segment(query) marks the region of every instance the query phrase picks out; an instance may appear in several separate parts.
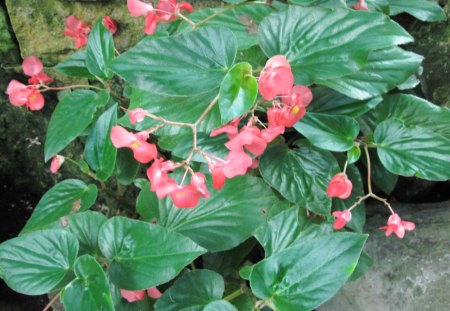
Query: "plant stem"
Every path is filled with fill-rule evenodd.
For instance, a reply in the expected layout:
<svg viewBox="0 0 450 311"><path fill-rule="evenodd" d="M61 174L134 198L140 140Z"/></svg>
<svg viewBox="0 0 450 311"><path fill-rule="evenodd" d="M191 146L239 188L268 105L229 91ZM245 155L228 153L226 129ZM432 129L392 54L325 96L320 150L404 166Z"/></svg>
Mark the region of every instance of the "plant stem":
<svg viewBox="0 0 450 311"><path fill-rule="evenodd" d="M52 298L43 310L43 311L47 311L50 310L50 309L55 302L56 304L56 301L60 298L61 292L60 292Z"/></svg>
<svg viewBox="0 0 450 311"><path fill-rule="evenodd" d="M77 88L87 88L99 90L103 90L102 88L90 85L73 85L61 87L50 87L43 85L42 86L44 87L45 91L56 90L63 90Z"/></svg>
<svg viewBox="0 0 450 311"><path fill-rule="evenodd" d="M364 148L366 156L368 172L368 180L367 178L368 184L368 189L369 193L372 193L371 176L371 164L370 157L368 149L368 148L365 144Z"/></svg>
<svg viewBox="0 0 450 311"><path fill-rule="evenodd" d="M238 297L244 293L244 292L241 287L240 289L239 289L223 298L224 300L229 301L230 301Z"/></svg>

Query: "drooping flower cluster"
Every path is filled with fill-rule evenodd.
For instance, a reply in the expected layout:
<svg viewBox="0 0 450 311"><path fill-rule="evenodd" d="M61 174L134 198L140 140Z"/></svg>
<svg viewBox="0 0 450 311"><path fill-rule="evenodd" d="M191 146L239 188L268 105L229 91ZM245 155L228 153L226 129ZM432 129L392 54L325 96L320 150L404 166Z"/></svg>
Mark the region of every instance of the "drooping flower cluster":
<svg viewBox="0 0 450 311"><path fill-rule="evenodd" d="M353 186L351 181L350 181L345 173L337 173L331 180L326 191L328 197L332 198L335 197L342 199L346 199L350 197L352 189Z"/></svg>
<svg viewBox="0 0 450 311"><path fill-rule="evenodd" d="M174 20L182 9L191 12L193 8L190 3L185 2L177 3L177 0L160 0L155 9L152 4L137 0L127 0L127 6L129 11L131 15L136 17L145 15L145 23L144 32L149 35L153 34L156 28L159 21L164 22L170 22Z"/></svg>
<svg viewBox="0 0 450 311"><path fill-rule="evenodd" d="M380 230L386 230L385 236L389 236L393 233L395 233L396 234L398 238L402 239L404 236L406 231L411 231L415 229L415 224L412 222L406 221L402 221L398 214L397 213L393 213L388 219L387 224L387 226L380 227Z"/></svg>
<svg viewBox="0 0 450 311"><path fill-rule="evenodd" d="M155 287L153 287L146 290L129 291L127 290L122 289L120 290L121 296L125 299L130 303L132 303L136 301L143 300L145 299L145 295L147 292L147 294L150 298L157 299L161 297L162 295L160 291Z"/></svg>
<svg viewBox="0 0 450 311"><path fill-rule="evenodd" d="M17 106L21 106L25 105L29 110L39 110L43 108L45 101L43 96L40 92L40 87L53 81L53 79L43 72L44 67L41 61L36 56L30 56L25 58L22 64L22 68L25 75L29 76L28 85L26 85L16 80L10 81L6 92L12 105Z"/></svg>
<svg viewBox="0 0 450 311"><path fill-rule="evenodd" d="M72 38L75 40L75 48L79 49L86 45L88 41L88 36L91 29L91 26L85 23L74 15L71 15L66 18L65 23L66 27L63 34Z"/></svg>

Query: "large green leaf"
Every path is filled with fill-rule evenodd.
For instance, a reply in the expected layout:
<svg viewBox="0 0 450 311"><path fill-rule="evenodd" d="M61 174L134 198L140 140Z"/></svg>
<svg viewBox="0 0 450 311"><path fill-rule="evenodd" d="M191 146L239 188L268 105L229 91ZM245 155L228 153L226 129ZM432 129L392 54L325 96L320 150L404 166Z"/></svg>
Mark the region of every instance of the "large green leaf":
<svg viewBox="0 0 450 311"><path fill-rule="evenodd" d="M278 253L287 247L299 237L301 230L298 218L299 208L295 206L280 213L261 226L255 231L254 235L259 242L264 248L266 258Z"/></svg>
<svg viewBox="0 0 450 311"><path fill-rule="evenodd" d="M232 305L232 304L225 300L220 300L209 303L203 310L206 311L238 311L238 309Z"/></svg>
<svg viewBox="0 0 450 311"><path fill-rule="evenodd" d="M116 177L119 183L124 185L128 185L132 183L135 179L140 167L140 163L134 159L133 153L130 149L122 148L117 150L116 171Z"/></svg>
<svg viewBox="0 0 450 311"><path fill-rule="evenodd" d="M418 127L426 129L446 137L450 139L450 127L449 123L450 117L450 109L444 107L440 107L429 102L421 98L411 95L403 94L387 95L383 98L383 102L378 106L375 112L377 122L380 123L387 119L397 119L403 122L408 127Z"/></svg>
<svg viewBox="0 0 450 311"><path fill-rule="evenodd" d="M156 222L159 216L159 200L154 191L150 191L150 182L145 181L137 198L136 203L136 210L139 214L143 220L147 221Z"/></svg>
<svg viewBox="0 0 450 311"><path fill-rule="evenodd" d="M155 306L155 310L170 311L203 311L209 303L220 300L222 298L224 291L224 281L221 275L213 271L207 270L195 270L184 274L168 289L164 293L162 297L158 300Z"/></svg>
<svg viewBox="0 0 450 311"><path fill-rule="evenodd" d="M412 38L405 30L385 16L381 14L342 9L338 9L298 7L290 7L289 9L270 15L261 23L258 34L258 40L265 54L270 57L279 54L285 55L290 63L297 83L309 85L320 80L337 78L359 70L366 64L369 53L373 50L411 42Z"/></svg>
<svg viewBox="0 0 450 311"><path fill-rule="evenodd" d="M48 126L46 137L44 150L45 154L45 162L66 147L69 143L82 134L92 121L97 108L107 103L109 99L109 94L106 90L98 93L86 90L76 90L65 96L59 103L53 113Z"/></svg>
<svg viewBox="0 0 450 311"><path fill-rule="evenodd" d="M241 116L252 107L256 99L258 92L258 84L256 79L252 73L252 66L248 63L243 62L235 65L226 75L220 87L219 100L219 105L222 119L222 123L226 123L237 117Z"/></svg>
<svg viewBox="0 0 450 311"><path fill-rule="evenodd" d="M57 71L61 73L71 77L90 78L94 78L94 76L88 71L86 63L86 51L82 50L75 53L68 58L59 63L55 66L53 68Z"/></svg>
<svg viewBox="0 0 450 311"><path fill-rule="evenodd" d="M350 97L362 100L368 99L385 93L404 82L417 71L423 59L421 55L406 51L398 47L393 47L374 51L370 53L367 62L362 69L354 73L335 79L322 78L317 80L316 83L326 86L346 95Z"/></svg>
<svg viewBox="0 0 450 311"><path fill-rule="evenodd" d="M164 96L151 93L137 89L133 89L129 109L134 109L140 107L158 116L165 118L165 120L189 123L194 123L202 114L210 103L218 93L220 89L215 89L206 93L193 96ZM217 104L212 109L199 125L197 129L200 132L208 132L222 125L220 111ZM191 129L184 127L167 126L155 132L158 135L177 135L181 133L191 133ZM144 130L155 126L161 123L161 121L156 121L150 118L146 118L134 127L138 130ZM129 121L128 114L120 120L121 124L128 127L132 127Z"/></svg>
<svg viewBox="0 0 450 311"><path fill-rule="evenodd" d="M424 0L389 0L390 6L390 15L396 15L405 12L415 17L420 20L425 21L431 22L436 21L445 21L447 18L446 14L436 1Z"/></svg>
<svg viewBox="0 0 450 311"><path fill-rule="evenodd" d="M284 250L279 253L260 262L254 266L250 278L251 289L257 297L265 300L269 299L278 310L307 311L315 308L333 296L345 282L354 271L367 236L359 234L343 233L335 233L326 236L315 238L301 242Z"/></svg>
<svg viewBox="0 0 450 311"><path fill-rule="evenodd" d="M338 164L332 154L326 151L311 146L302 141L302 145L297 149L290 149L284 145L277 145L268 149L261 158L260 163L260 168L261 174L267 183L280 192L286 199L312 211L319 214L329 216L331 205L331 199L326 196L326 189L330 180L339 170Z"/></svg>
<svg viewBox="0 0 450 311"><path fill-rule="evenodd" d="M377 145L377 150L381 161L386 168L393 173L404 176L416 176L420 178L431 180L445 180L450 179L450 139L423 128L410 128L404 125L401 121L394 119L389 119L379 124L375 131L374 138Z"/></svg>
<svg viewBox="0 0 450 311"><path fill-rule="evenodd" d="M88 255L83 255L76 260L74 268L76 279L66 286L61 296L62 302L66 311L78 311L82 310L97 311L114 311L114 307L109 287L108 280L102 268L92 256Z"/></svg>
<svg viewBox="0 0 450 311"><path fill-rule="evenodd" d="M375 97L371 99L362 101L346 96L331 89L324 87L316 87L312 89L313 95L313 100L308 107L308 111L327 114L342 115L346 115L352 117L359 117L378 105L382 101L382 97Z"/></svg>
<svg viewBox="0 0 450 311"><path fill-rule="evenodd" d="M117 119L117 103L103 113L97 120L92 128L86 141L84 155L85 153L85 159L91 168L96 171L96 176L103 181L107 180L114 170L116 162L117 149L114 147L110 138L110 134L112 126L116 125Z"/></svg>
<svg viewBox="0 0 450 311"><path fill-rule="evenodd" d="M211 198L206 200L201 200L200 204L193 209L184 209L176 208L170 199L160 200L158 223L171 230L181 233L212 252L222 251L235 247L250 237L253 231L263 223L274 206L280 201L267 185L259 178L248 176L240 176L226 181L225 186L219 191L210 188Z"/></svg>
<svg viewBox="0 0 450 311"><path fill-rule="evenodd" d="M106 216L100 213L91 211L85 211L85 212L72 215L68 216L68 222L67 229L76 236L79 242L80 250L80 254L90 254L97 257L101 255L101 253L98 244L98 240L99 232L101 227L107 220Z"/></svg>
<svg viewBox="0 0 450 311"><path fill-rule="evenodd" d="M114 217L105 223L100 230L98 243L104 256L112 260L108 270L111 281L121 289L134 290L141 290L167 282L176 276L184 267L206 251L189 239L177 233L155 225L122 217Z"/></svg>
<svg viewBox="0 0 450 311"><path fill-rule="evenodd" d="M138 45L124 53L113 61L111 68L128 82L137 87L158 94L189 96L207 92L218 87L233 63L235 58L237 49L236 40L232 32L224 28L205 27L194 32L185 33L174 37L154 38L144 38Z"/></svg>
<svg viewBox="0 0 450 311"><path fill-rule="evenodd" d="M114 58L115 54L114 44L113 37L111 33L103 24L101 18L95 25L89 34L89 38L87 46L86 63L88 69L91 74L104 80L108 80L112 77L112 73L109 68L109 65Z"/></svg>
<svg viewBox="0 0 450 311"><path fill-rule="evenodd" d="M94 203L97 197L97 188L94 184L88 185L81 181L74 179L68 179L57 184L45 193L34 210L33 213L23 229L22 228L21 234L25 234L35 230L44 229L56 221L60 220L61 217L65 216L89 209Z"/></svg>
<svg viewBox="0 0 450 311"><path fill-rule="evenodd" d="M59 289L69 283L72 274L70 272L77 256L78 250L78 243L76 238L69 232L62 230L42 230L23 236L12 239L0 244L0 268L3 272L2 277L8 286L15 291L28 295L41 295Z"/></svg>
<svg viewBox="0 0 450 311"><path fill-rule="evenodd" d="M354 146L354 141L359 133L359 125L357 121L351 117L340 115L332 115L308 112L295 126L295 129L303 135L315 146L327 150L339 152L350 150Z"/></svg>
<svg viewBox="0 0 450 311"><path fill-rule="evenodd" d="M360 197L364 196L364 184L360 173L358 168L354 165L348 165L346 173L348 177L351 181L353 185L352 191L350 197L344 200L337 198L333 198L332 207L336 210L344 210L350 208L358 199ZM352 210L352 220L345 225L352 230L362 233L365 222L366 217L365 212L365 206L364 201Z"/></svg>

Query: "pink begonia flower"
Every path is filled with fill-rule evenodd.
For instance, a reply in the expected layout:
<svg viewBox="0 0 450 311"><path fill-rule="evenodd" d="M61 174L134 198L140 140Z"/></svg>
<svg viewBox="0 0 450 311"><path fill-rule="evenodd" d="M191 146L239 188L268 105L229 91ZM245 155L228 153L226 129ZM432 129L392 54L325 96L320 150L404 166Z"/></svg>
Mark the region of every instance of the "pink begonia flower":
<svg viewBox="0 0 450 311"><path fill-rule="evenodd" d="M109 16L105 16L102 21L103 24L111 33L113 36L117 31L118 27L116 21L114 20Z"/></svg>
<svg viewBox="0 0 450 311"><path fill-rule="evenodd" d="M147 289L147 295L151 298L155 299L159 299L162 295L162 293L156 288L158 287L154 287Z"/></svg>
<svg viewBox="0 0 450 311"><path fill-rule="evenodd" d="M51 162L50 169L51 173L55 174L56 173L57 173L59 169L62 165L63 164L65 159L64 156L58 155L57 155L53 157Z"/></svg>
<svg viewBox="0 0 450 311"><path fill-rule="evenodd" d="M282 96L289 95L291 91L292 87L294 83L294 79L290 64L289 64L284 55L276 55L268 60L259 78L258 86L262 97L267 100L273 100L277 96Z"/></svg>
<svg viewBox="0 0 450 311"><path fill-rule="evenodd" d="M147 163L156 158L157 156L157 151L156 146L145 141L146 134L140 133L134 134L129 132L120 126L114 126L111 131L111 138L113 145L117 148L130 148L133 152L135 159L141 163Z"/></svg>
<svg viewBox="0 0 450 311"><path fill-rule="evenodd" d="M79 19L74 15L69 15L66 19L65 23L66 27L63 34L67 36L72 37L75 41L75 45L77 49L78 49L86 45L88 41L88 35L90 31L91 30L90 25L85 24Z"/></svg>
<svg viewBox="0 0 450 311"><path fill-rule="evenodd" d="M152 164L147 170L147 176L151 184L150 190L156 192L157 198L162 199L169 195L170 193L178 188L178 186L173 178L169 178L167 172L173 170L174 168L163 163L174 163L171 161L162 162L165 161L161 158L155 160Z"/></svg>
<svg viewBox="0 0 450 311"><path fill-rule="evenodd" d="M220 190L224 185L226 181L226 177L223 172L223 163L215 161L212 161L207 164L211 173L212 177L213 184L212 185L216 190Z"/></svg>
<svg viewBox="0 0 450 311"><path fill-rule="evenodd" d="M210 196L209 190L208 189L206 185L206 178L204 174L199 172L195 173L191 176L191 184L193 185L203 198L209 198Z"/></svg>
<svg viewBox="0 0 450 311"><path fill-rule="evenodd" d="M238 133L238 127L240 120L239 118L234 118L230 123L218 128L213 130L210 134L210 137L214 137L224 133L226 133L228 138L231 139L237 135Z"/></svg>
<svg viewBox="0 0 450 311"><path fill-rule="evenodd" d="M230 150L237 150L242 149L244 146L248 151L257 156L262 155L267 146L267 141L261 137L261 132L258 127L254 126L246 126L241 129L240 133L224 145Z"/></svg>
<svg viewBox="0 0 450 311"><path fill-rule="evenodd" d="M132 303L136 301L144 300L145 298L145 291L143 290L134 291L130 291L122 289L120 289L121 295L121 296L129 302Z"/></svg>
<svg viewBox="0 0 450 311"><path fill-rule="evenodd" d="M306 109L304 107L296 105L291 107L285 105L281 107L273 107L268 109L267 113L269 126L273 126L274 127L278 126L289 127L293 127L300 119L304 117L306 113Z"/></svg>
<svg viewBox="0 0 450 311"><path fill-rule="evenodd" d="M179 208L192 208L196 206L199 202L199 197L201 196L200 192L197 191L197 189L194 185L190 184L186 186L179 186L174 190L170 193L170 198L171 196L174 205Z"/></svg>
<svg viewBox="0 0 450 311"><path fill-rule="evenodd" d="M49 83L53 81L54 80L43 72L44 67L41 61L37 57L33 56L27 56L29 57L25 58L22 64L22 68L25 75L30 76L30 78L28 82L33 85L38 85L36 84L42 83L44 84Z"/></svg>
<svg viewBox="0 0 450 311"><path fill-rule="evenodd" d="M313 95L311 91L308 87L301 85L295 85L291 90L289 95L287 96L282 97L282 103L288 106L297 106L305 108L309 105L313 98Z"/></svg>
<svg viewBox="0 0 450 311"><path fill-rule="evenodd" d="M352 7L356 10L364 11L368 11L368 8L366 3L365 0L358 0L358 2Z"/></svg>
<svg viewBox="0 0 450 311"><path fill-rule="evenodd" d="M347 223L351 221L352 217L351 211L347 209L343 211L336 211L331 214L335 217L334 225L333 226L335 230L338 230L343 228L346 224Z"/></svg>
<svg viewBox="0 0 450 311"><path fill-rule="evenodd" d="M337 197L341 199L346 199L350 196L352 189L352 184L345 173L339 173L333 177L330 182L326 191L327 196L330 197Z"/></svg>
<svg viewBox="0 0 450 311"><path fill-rule="evenodd" d="M236 149L238 150L233 150L227 155L225 164L222 167L222 171L224 175L228 178L232 178L238 176L245 175L248 169L252 165L253 161L250 155L249 155L242 149Z"/></svg>
<svg viewBox="0 0 450 311"><path fill-rule="evenodd" d="M169 22L173 21L176 17L177 13L181 10L185 10L189 12L192 12L193 8L191 4L187 2L185 2L177 3L177 0L160 0L157 6L156 14L162 22Z"/></svg>
<svg viewBox="0 0 450 311"><path fill-rule="evenodd" d="M285 129L285 127L280 125L278 126L270 126L269 124L269 127L261 130L261 138L265 140L268 143L272 142L275 138L284 133Z"/></svg>
<svg viewBox="0 0 450 311"><path fill-rule="evenodd" d="M398 214L394 213L388 218L387 225L379 228L381 230L386 230L386 236L390 236L394 232L398 237L402 239L405 235L405 231L413 231L415 228L415 224L412 222L406 221L402 221Z"/></svg>
<svg viewBox="0 0 450 311"><path fill-rule="evenodd" d="M43 95L36 89L32 86L27 86L13 79L9 84L6 92L9 96L9 101L10 99L11 104L18 107L19 106L26 105L27 108L34 111L42 109L44 106L45 101Z"/></svg>
<svg viewBox="0 0 450 311"><path fill-rule="evenodd" d="M137 109L129 110L128 111L130 122L133 126L134 125L138 123L143 121L146 115L146 111L144 109L140 108L135 108Z"/></svg>
<svg viewBox="0 0 450 311"><path fill-rule="evenodd" d="M145 19L145 23L144 32L149 35L153 34L156 28L157 24L159 20L159 17L155 15L153 7L151 3L147 3L137 0L127 0L127 5L128 9L132 16L141 16L146 15Z"/></svg>

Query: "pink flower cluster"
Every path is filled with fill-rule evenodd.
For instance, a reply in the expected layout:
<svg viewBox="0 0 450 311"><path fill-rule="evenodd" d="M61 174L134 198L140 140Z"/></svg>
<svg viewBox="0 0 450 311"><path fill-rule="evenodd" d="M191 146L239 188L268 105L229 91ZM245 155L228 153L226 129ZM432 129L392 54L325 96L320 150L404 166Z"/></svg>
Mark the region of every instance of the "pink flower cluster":
<svg viewBox="0 0 450 311"><path fill-rule="evenodd" d="M17 106L21 106L25 105L29 110L39 110L43 108L45 101L43 96L40 92L40 87L46 85L54 80L43 72L44 67L41 61L36 56L30 56L25 58L22 64L22 68L25 75L29 76L28 85L26 85L16 80L10 81L6 92L12 105Z"/></svg>
<svg viewBox="0 0 450 311"><path fill-rule="evenodd" d="M121 294L121 296L129 302L132 303L136 301L143 300L145 299L145 295L147 292L147 294L150 298L157 299L161 297L162 295L160 291L155 287L153 287L146 290L130 291L122 289L120 290Z"/></svg>
<svg viewBox="0 0 450 311"><path fill-rule="evenodd" d="M88 37L91 30L91 26L89 24L85 24L84 22L74 15L71 15L66 18L65 23L66 27L63 34L74 39L75 41L75 48L79 49L87 45L88 41ZM109 16L105 16L102 21L103 25L114 35L117 31L118 27L116 22Z"/></svg>
<svg viewBox="0 0 450 311"><path fill-rule="evenodd" d="M145 23L144 32L149 35L153 34L156 28L159 21L164 22L170 22L174 20L182 9L191 12L193 8L190 3L185 2L177 3L177 0L160 0L155 10L152 4L137 0L127 0L127 6L129 11L132 16L145 16Z"/></svg>

